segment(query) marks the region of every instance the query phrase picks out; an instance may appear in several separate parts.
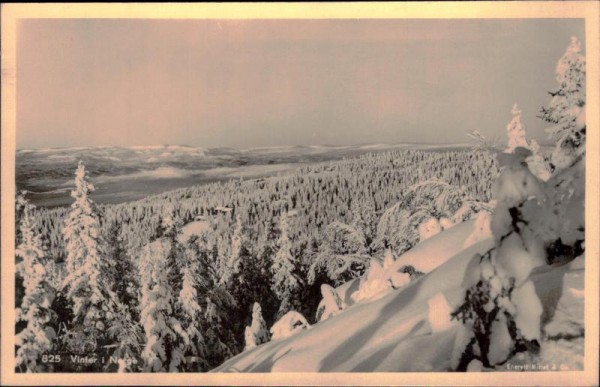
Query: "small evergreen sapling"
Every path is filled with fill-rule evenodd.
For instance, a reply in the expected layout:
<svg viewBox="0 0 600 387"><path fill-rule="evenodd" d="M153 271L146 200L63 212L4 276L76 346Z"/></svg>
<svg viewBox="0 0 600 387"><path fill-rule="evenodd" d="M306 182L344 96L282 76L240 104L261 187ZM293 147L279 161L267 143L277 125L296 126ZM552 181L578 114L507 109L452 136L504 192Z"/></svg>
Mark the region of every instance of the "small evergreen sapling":
<svg viewBox="0 0 600 387"><path fill-rule="evenodd" d="M525 131L521 122L521 111L516 104L514 104L511 111L512 115L512 119L506 128L508 136L508 146L505 151L507 153L512 153L518 147L528 148L528 145L526 137Z"/></svg>
<svg viewBox="0 0 600 387"><path fill-rule="evenodd" d="M317 309L316 318L317 322L326 320L340 313L346 306L345 302L341 299L336 291L330 286L326 284L322 284L321 289L322 299Z"/></svg>
<svg viewBox="0 0 600 387"><path fill-rule="evenodd" d="M265 322L262 315L262 311L259 303L255 302L253 306L252 316L252 320L251 325L246 327L245 332L245 350L253 348L261 344L269 341L270 335Z"/></svg>

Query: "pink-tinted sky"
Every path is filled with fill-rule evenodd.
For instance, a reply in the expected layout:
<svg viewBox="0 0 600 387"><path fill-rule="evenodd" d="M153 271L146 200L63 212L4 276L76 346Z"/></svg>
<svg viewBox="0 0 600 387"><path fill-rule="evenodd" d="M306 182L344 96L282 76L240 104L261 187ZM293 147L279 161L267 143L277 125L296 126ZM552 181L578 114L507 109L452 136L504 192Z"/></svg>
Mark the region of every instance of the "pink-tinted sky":
<svg viewBox="0 0 600 387"><path fill-rule="evenodd" d="M467 142L465 132L476 129L486 135L504 135L513 103L517 102L523 111L523 121L530 135L544 142L543 122L534 116L549 99L547 91L555 87L554 67L574 35L584 40L584 20L571 19L517 20L217 20L36 19L21 21L18 28L17 65L17 148L103 145L179 144L206 147L244 147L307 144L348 144L378 142Z"/></svg>

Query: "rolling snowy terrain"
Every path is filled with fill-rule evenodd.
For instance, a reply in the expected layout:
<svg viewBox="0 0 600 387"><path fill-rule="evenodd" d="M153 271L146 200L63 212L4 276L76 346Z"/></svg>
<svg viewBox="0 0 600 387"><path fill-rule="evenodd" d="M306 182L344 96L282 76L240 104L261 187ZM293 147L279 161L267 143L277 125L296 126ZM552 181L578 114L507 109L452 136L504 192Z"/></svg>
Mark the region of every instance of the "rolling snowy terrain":
<svg viewBox="0 0 600 387"><path fill-rule="evenodd" d="M317 162L340 159L368 153L375 153L401 149L445 150L463 149L468 145L462 144L370 144L366 145L338 146L331 145L265 147L245 149L221 148L205 148L171 145L116 147L92 147L29 149L18 150L16 156L16 189L29 191L29 198L35 205L50 206L66 205L70 203L69 193L73 182L72 173L80 159L88 166L88 172L98 186L92 197L99 203L120 203L190 185L241 178L245 179L270 176L291 171L305 165Z"/></svg>

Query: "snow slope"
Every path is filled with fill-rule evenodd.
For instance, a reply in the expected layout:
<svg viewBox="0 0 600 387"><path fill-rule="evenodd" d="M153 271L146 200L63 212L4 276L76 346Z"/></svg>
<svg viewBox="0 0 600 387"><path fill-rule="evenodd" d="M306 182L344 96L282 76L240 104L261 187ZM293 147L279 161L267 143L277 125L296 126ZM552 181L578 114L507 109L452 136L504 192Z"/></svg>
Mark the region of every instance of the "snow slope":
<svg viewBox="0 0 600 387"><path fill-rule="evenodd" d="M428 271L426 275L373 301L363 301L350 306L337 315L291 337L272 341L242 353L216 368L211 372L367 372L446 371L451 369L451 359L460 325L457 321L451 321L448 314L462 302L463 293L461 286L465 272L475 254L484 252L493 246L493 239L487 238L465 248L463 244L475 228L473 222L466 222L429 238L398 258L392 270L396 270L403 264L415 264ZM573 355L584 351L564 333L569 329L576 330L583 317L583 309L572 305L583 305L583 257L557 270L544 269L532 275L536 291L545 305L557 310L552 322L560 333L542 354L548 362L560 358L570 358L571 366L576 368L578 357ZM356 283L338 288L341 298L348 300L357 287ZM511 365L517 364L519 360L515 358ZM572 302L580 298L579 304Z"/></svg>
<svg viewBox="0 0 600 387"><path fill-rule="evenodd" d="M474 254L488 250L494 243L490 238L452 256L457 246L461 246L473 228L473 223L469 222L432 237L414 248L410 255L420 251L423 257L428 257L433 250L450 253L441 254L437 262L440 266L435 270L405 287L391 292L375 301L358 303L345 309L342 313L323 322L313 325L311 329L286 339L272 341L238 355L217 368L212 372L341 372L443 370L449 368L449 354L453 348L455 322L445 324L439 321L434 322L435 334L430 321L429 301L435 297L433 305L439 304L440 292L452 308L460 303L462 295L460 285L467 266ZM439 330L439 325L448 328Z"/></svg>

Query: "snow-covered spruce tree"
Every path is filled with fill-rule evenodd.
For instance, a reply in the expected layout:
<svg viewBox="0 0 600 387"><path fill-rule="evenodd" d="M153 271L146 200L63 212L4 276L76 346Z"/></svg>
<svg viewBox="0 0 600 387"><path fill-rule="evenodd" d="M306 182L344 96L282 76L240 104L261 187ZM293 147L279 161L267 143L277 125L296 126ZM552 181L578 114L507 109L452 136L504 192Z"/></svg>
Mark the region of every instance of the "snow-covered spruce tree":
<svg viewBox="0 0 600 387"><path fill-rule="evenodd" d="M218 251L213 251L215 241L209 241L209 235L204 234L189 239L183 246L183 254L179 259L181 263L180 269L182 284L175 310L176 316L190 339L184 347L186 358L185 371L205 371L220 364L239 351L231 327L238 321L229 317L235 314L236 301L231 295L224 285L220 284L220 278L217 261Z"/></svg>
<svg viewBox="0 0 600 387"><path fill-rule="evenodd" d="M288 233L288 223L287 214L283 213L280 218L280 227L279 248L273 259L271 270L273 275L272 282L272 289L280 301L280 305L278 313L279 316L292 309L292 305L294 294L300 285L300 279L296 273L296 260L291 252L292 246Z"/></svg>
<svg viewBox="0 0 600 387"><path fill-rule="evenodd" d="M18 371L37 372L46 371L46 365L42 363L40 357L52 349L56 333L50 325L52 321L56 316L50 307L56 294L49 282L49 274L46 268L46 254L41 237L33 228L32 215L33 205L29 204L23 196L19 195L17 199L17 206L22 207L23 213L20 227L21 241L16 248L17 266L17 270L23 279L25 291L20 307L16 311L16 320L26 322L25 328L16 334L15 341L17 347L16 352L16 367Z"/></svg>
<svg viewBox="0 0 600 387"><path fill-rule="evenodd" d="M548 130L558 144L551 157L551 161L554 168L563 169L573 164L573 160L582 155L585 150L585 125L582 125L581 121L585 122L586 78L586 61L581 52L582 48L581 42L575 37L571 37L571 43L564 54L557 63L556 70L556 79L559 85L557 89L549 92L552 97L548 106L542 108L540 118L552 125Z"/></svg>
<svg viewBox="0 0 600 387"><path fill-rule="evenodd" d="M203 333L205 339L207 351L207 356L206 360L211 367L215 367L238 352L235 338L229 327L231 316L228 312L234 308L235 304L235 300L222 286L216 286L209 290L205 297L203 306L204 310L203 321L205 323Z"/></svg>
<svg viewBox="0 0 600 387"><path fill-rule="evenodd" d="M180 233L183 223L176 210L172 205L168 205L162 210L161 222L157 229L156 233L159 237L155 240L167 242L170 246L165 257L166 264L169 268L169 282L176 302L176 297L182 289L183 283L182 273L186 265L186 260L184 256L184 247L179 240Z"/></svg>
<svg viewBox="0 0 600 387"><path fill-rule="evenodd" d="M115 222L109 229L107 241L110 251L110 255L113 259L115 263L115 272L119 274L116 279L116 286L115 291L117 294L119 302L129 307L132 312L138 308L139 292L139 273L135 264L132 258L124 246L124 241L120 233L121 227L119 223ZM137 320L137 314L135 314L133 319Z"/></svg>
<svg viewBox="0 0 600 387"><path fill-rule="evenodd" d="M156 232L157 238L163 237L169 240L173 244L177 243L177 237L182 226L183 226L183 222L176 212L173 206L170 205L163 208L160 224Z"/></svg>
<svg viewBox="0 0 600 387"><path fill-rule="evenodd" d="M240 254L242 247L242 223L239 211L236 216L236 221L235 226L231 240L229 255L226 263L222 265L221 272L222 270L220 282L226 284L236 275L240 272Z"/></svg>
<svg viewBox="0 0 600 387"><path fill-rule="evenodd" d="M338 284L360 276L365 272L371 259L365 237L363 233L354 227L340 222L335 221L327 226L325 230L323 243L314 261L309 268L308 281L313 284L319 270L324 270L328 278Z"/></svg>
<svg viewBox="0 0 600 387"><path fill-rule="evenodd" d="M532 154L526 160L529 168L534 175L543 181L547 181L550 177L550 172L549 167L541 154L539 144L533 138L530 143L527 142L525 129L521 121L521 111L516 104L514 104L511 112L513 117L509 124L507 125L508 145L504 153L512 153L518 147L529 149Z"/></svg>
<svg viewBox="0 0 600 387"><path fill-rule="evenodd" d="M186 362L186 370L195 371L206 369L207 365L205 360L206 354L205 341L201 332L202 316L202 308L199 302L201 298L199 293L206 288L207 279L205 274L201 270L200 265L207 263L201 257L201 252L198 245L194 239L185 245L182 257L183 261L180 271L182 282L182 286L178 296L177 304L181 314L180 321L186 333L188 340L185 344L185 353L188 358L193 358L195 361Z"/></svg>
<svg viewBox="0 0 600 387"><path fill-rule="evenodd" d="M108 243L110 254L115 263L115 270L117 274L115 284L115 292L119 300L118 315L113 324L108 330L114 338L116 345L113 356L121 360L120 365L110 364L108 370L112 371L115 367L120 372L135 372L141 370L141 352L140 345L143 341L143 335L142 328L139 323L139 317L140 281L138 268L125 248L120 232L121 226L116 222L109 230Z"/></svg>
<svg viewBox="0 0 600 387"><path fill-rule="evenodd" d="M472 199L461 188L436 179L417 183L411 186L404 192L400 201L385 211L379 221L376 237L373 243L373 249L381 255L389 248L396 254L401 254L411 248L421 240L421 235L419 228L425 222L433 223L432 218L439 223L443 219L446 227L472 218L478 211L487 210L488 205Z"/></svg>
<svg viewBox="0 0 600 387"><path fill-rule="evenodd" d="M264 320L262 315L262 311L261 307L259 303L255 302L253 306L252 315L252 320L251 325L246 327L245 332L245 350L253 348L261 344L269 341L270 337L269 331Z"/></svg>
<svg viewBox="0 0 600 387"><path fill-rule="evenodd" d="M512 119L509 123L506 128L508 137L508 145L505 151L507 153L511 153L518 147L528 148L529 146L527 142L526 135L524 128L521 122L521 111L516 104L514 104L511 111L512 115Z"/></svg>
<svg viewBox="0 0 600 387"><path fill-rule="evenodd" d="M111 326L107 330L110 335L114 338L115 344L113 344L115 348L111 356L119 360L116 366L114 363L109 363L105 369L109 371L126 372L138 372L142 370L141 354L143 339L143 332L138 320L133 317L137 311L134 311L125 304L119 303L118 308L118 315Z"/></svg>
<svg viewBox="0 0 600 387"><path fill-rule="evenodd" d="M107 334L107 330L114 322L118 314L118 301L114 288L116 275L114 261L110 259L105 241L102 236L98 211L94 203L88 196L95 189L88 180L84 165L80 160L75 176L75 188L70 195L75 199L64 223L63 233L66 255L66 277L63 284L66 291L66 297L73 303L74 325L71 331L74 335L71 341L71 350L82 353L99 350L111 341Z"/></svg>
<svg viewBox="0 0 600 387"><path fill-rule="evenodd" d="M175 295L170 280L170 275L173 269L168 263L167 259L172 247L168 240L161 238L145 246L142 250L139 260L139 268L142 284L140 305L141 309L140 322L144 329L146 341L142 354L145 372L172 372L180 370L184 361L185 340L189 341L189 337L179 321L174 316Z"/></svg>
<svg viewBox="0 0 600 387"><path fill-rule="evenodd" d="M585 100L575 99L573 109L580 113L574 120L568 119L569 126L558 140L555 152L567 157L561 160L560 169L546 182L537 179L527 167L526 160L531 157L531 150L518 147L511 153L500 154L501 175L496 183L495 197L498 201L492 217L491 226L496 246L482 256L476 256L466 273L463 285L466 289L465 302L452 314L464 323L453 357L454 366L464 371L472 359L478 359L487 368L505 363L518 352L527 351L535 357L545 341L541 317L543 313L551 315L554 311L541 303L530 275L535 268L544 265L561 266L584 254L585 223L584 218L585 180L585 110L575 108L585 106ZM565 141L575 144L571 137L576 132L579 145L571 147L566 152ZM565 55L579 51L573 43ZM564 56L559 63L559 69L565 62ZM584 59L573 62L585 63Z"/></svg>
<svg viewBox="0 0 600 387"><path fill-rule="evenodd" d="M540 200L543 196L540 182L528 169L526 159L532 154L528 149L517 147L513 153L505 153L498 156L502 171L496 186L496 196L497 204L492 216L491 227L496 242L495 247L482 256L473 258L478 265L472 265L467 271L463 285L466 289L464 302L452 315L463 322L465 331L461 346L466 344L466 348L460 356L455 356L454 364L458 369L465 370L470 360L476 358L486 367L490 368L504 363L515 353L529 349L534 352L539 351L541 306L529 276L534 268L544 264L544 252L537 240L533 236L522 213L523 206L527 200Z"/></svg>
<svg viewBox="0 0 600 387"><path fill-rule="evenodd" d="M372 200L365 200L361 201L357 199L353 199L350 208L352 216L351 226L359 232L364 238L365 246L370 246L375 236L377 219L375 213L375 209Z"/></svg>
<svg viewBox="0 0 600 387"><path fill-rule="evenodd" d="M142 355L145 370L154 372L165 371L202 371L208 369L206 347L203 333L203 308L200 302L210 285L211 276L209 264L207 260L207 248L205 239L194 236L182 244L179 240L182 223L174 208L169 206L163 210L160 224L156 234L159 238L144 247L139 261L142 289L140 305L141 311L140 319L146 338L146 344Z"/></svg>

